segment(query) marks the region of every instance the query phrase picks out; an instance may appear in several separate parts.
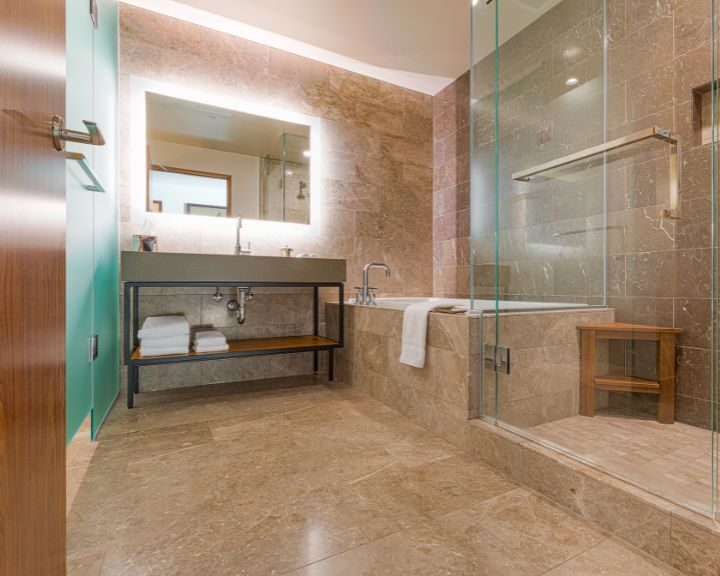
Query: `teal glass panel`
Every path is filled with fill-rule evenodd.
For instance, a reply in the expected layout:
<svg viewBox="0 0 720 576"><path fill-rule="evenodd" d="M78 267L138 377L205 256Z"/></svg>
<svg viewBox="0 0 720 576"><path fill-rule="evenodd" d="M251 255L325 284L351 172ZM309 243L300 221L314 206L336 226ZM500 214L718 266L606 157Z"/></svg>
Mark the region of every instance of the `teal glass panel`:
<svg viewBox="0 0 720 576"><path fill-rule="evenodd" d="M88 341L92 334L93 292L93 192L82 187L87 177L76 162L68 162L66 184L67 211L66 256L67 287L66 310L66 441L71 440L92 409L92 365L89 360ZM85 2L67 2L67 69L65 122L70 129L81 130L83 119L92 119L92 76L88 72L93 66L92 44L94 35ZM66 149L89 154L88 145L68 143Z"/></svg>
<svg viewBox="0 0 720 576"><path fill-rule="evenodd" d="M94 149L94 168L105 188L107 193L94 195L94 330L98 337L98 354L94 364L92 428L92 437L95 438L119 391L119 316L118 243L118 219L116 189L117 125L118 25L118 0L98 0L98 27L94 35L94 117L106 134L106 145Z"/></svg>

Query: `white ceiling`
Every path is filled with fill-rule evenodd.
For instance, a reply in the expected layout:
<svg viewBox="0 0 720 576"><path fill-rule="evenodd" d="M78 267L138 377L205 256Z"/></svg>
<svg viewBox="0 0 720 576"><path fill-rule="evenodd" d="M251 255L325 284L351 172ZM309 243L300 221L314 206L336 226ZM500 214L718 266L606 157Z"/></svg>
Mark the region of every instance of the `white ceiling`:
<svg viewBox="0 0 720 576"><path fill-rule="evenodd" d="M436 76L457 77L467 69L469 38L469 0L205 0L179 0L184 3L199 8L379 67Z"/></svg>
<svg viewBox="0 0 720 576"><path fill-rule="evenodd" d="M122 0L129 3L243 37L433 95L468 69L470 56L470 0ZM516 33L561 0L505 0L501 6L500 31L501 43ZM475 57L483 56L491 52L494 46L494 3L487 5L485 0L478 0L476 10Z"/></svg>
<svg viewBox="0 0 720 576"><path fill-rule="evenodd" d="M258 157L270 156L277 159L282 157L282 134L301 136L303 138L288 138L285 151L288 160L300 163L308 163L303 157L303 151L309 147L310 126L292 123L161 95L148 93L147 98L147 126L148 140L168 142Z"/></svg>

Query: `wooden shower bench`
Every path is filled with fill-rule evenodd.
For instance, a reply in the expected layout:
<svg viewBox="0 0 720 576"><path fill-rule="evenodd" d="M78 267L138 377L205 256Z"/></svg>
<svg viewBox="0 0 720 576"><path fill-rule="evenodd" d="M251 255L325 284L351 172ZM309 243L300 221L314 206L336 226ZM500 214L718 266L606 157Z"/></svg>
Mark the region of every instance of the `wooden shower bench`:
<svg viewBox="0 0 720 576"><path fill-rule="evenodd" d="M576 326L581 335L581 366L580 415L594 417L594 404L595 390L603 390L619 392L631 392L658 395L658 417L660 423L672 424L674 420L674 401L676 366L676 339L683 329L624 323L606 323L604 324L585 324ZM657 363L657 380L649 380L630 376L596 375L596 343L600 340L645 341L653 341L658 343Z"/></svg>

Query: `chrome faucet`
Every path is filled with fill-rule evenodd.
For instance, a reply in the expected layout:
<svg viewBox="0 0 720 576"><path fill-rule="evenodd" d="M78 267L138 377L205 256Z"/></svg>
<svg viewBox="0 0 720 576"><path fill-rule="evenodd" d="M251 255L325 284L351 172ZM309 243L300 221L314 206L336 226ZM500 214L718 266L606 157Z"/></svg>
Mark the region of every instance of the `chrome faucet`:
<svg viewBox="0 0 720 576"><path fill-rule="evenodd" d="M383 269L385 273L385 277L391 277L391 270L385 263L368 263L363 269L363 283L362 287L356 287L356 303L367 305L374 304L376 300L375 292L376 288L369 286L369 273L372 268L379 268Z"/></svg>
<svg viewBox="0 0 720 576"><path fill-rule="evenodd" d="M235 253L236 255L251 254L250 243L249 241L247 250L243 250L241 239L241 232L243 221L242 215L238 215L236 219L236 238Z"/></svg>

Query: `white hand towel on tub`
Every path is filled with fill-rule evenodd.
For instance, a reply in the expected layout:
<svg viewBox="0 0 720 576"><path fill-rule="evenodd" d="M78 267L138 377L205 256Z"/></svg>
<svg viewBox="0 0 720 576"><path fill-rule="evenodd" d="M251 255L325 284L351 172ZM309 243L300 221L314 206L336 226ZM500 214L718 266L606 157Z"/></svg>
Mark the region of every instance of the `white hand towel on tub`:
<svg viewBox="0 0 720 576"><path fill-rule="evenodd" d="M187 318L183 315L170 315L166 316L161 316L147 317L143 323L142 329L138 333L139 338L157 338L169 336L185 335L190 333L190 327Z"/></svg>
<svg viewBox="0 0 720 576"><path fill-rule="evenodd" d="M200 331L195 334L194 339L195 346L206 347L210 347L223 346L227 344L226 338L222 332L214 330L209 331Z"/></svg>
<svg viewBox="0 0 720 576"><path fill-rule="evenodd" d="M451 300L437 300L412 304L405 309L403 319L402 348L400 362L420 369L425 366L427 335L427 326L429 313L434 310L452 309L452 313L466 312L467 308Z"/></svg>
<svg viewBox="0 0 720 576"><path fill-rule="evenodd" d="M149 349L152 348L175 348L179 346L189 346L189 334L184 335L170 336L163 337L151 338L146 337L141 339L142 346Z"/></svg>

